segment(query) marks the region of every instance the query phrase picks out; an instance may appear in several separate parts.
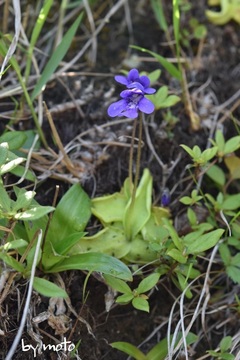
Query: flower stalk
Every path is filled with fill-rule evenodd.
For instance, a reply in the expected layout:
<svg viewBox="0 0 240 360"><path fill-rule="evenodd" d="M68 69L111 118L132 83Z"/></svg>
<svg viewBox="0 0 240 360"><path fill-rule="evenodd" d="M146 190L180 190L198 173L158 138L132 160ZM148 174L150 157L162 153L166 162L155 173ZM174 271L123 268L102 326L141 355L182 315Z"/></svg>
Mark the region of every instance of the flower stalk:
<svg viewBox="0 0 240 360"><path fill-rule="evenodd" d="M143 113L150 114L154 111L154 104L144 96L146 95L156 93L155 89L150 87L150 80L146 75L140 76L137 69L131 69L127 76L117 75L114 79L119 83L126 86L127 89L122 91L119 96L123 99L111 104L108 109L108 114L110 117L123 116L134 119L129 159L129 179L132 195L132 204L134 203L139 177L140 169L142 138L142 120ZM137 123L139 123L138 144L137 150L136 167L135 177L133 182L133 158L134 146ZM140 117L138 117L138 113L140 110ZM132 190L132 183L134 188Z"/></svg>
<svg viewBox="0 0 240 360"><path fill-rule="evenodd" d="M137 151L136 166L134 182L134 185L132 194L132 198L131 207L132 205L133 207L136 194L136 191L138 184L140 172L141 153L142 143L142 129L143 125L142 122L142 118L143 114L141 112L140 115L139 120L139 124L138 143ZM132 183L131 181L130 184ZM129 162L130 164L130 161Z"/></svg>

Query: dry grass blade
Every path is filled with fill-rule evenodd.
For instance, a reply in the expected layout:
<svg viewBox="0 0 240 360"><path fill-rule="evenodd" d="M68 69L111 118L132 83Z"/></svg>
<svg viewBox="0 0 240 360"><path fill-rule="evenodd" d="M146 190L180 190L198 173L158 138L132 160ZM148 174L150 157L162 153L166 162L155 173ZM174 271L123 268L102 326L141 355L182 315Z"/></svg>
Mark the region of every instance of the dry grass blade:
<svg viewBox="0 0 240 360"><path fill-rule="evenodd" d="M20 33L21 25L21 16L20 1L18 0L13 0L13 4L15 16L15 32L14 36L7 53L4 59L3 63L1 67L0 74L0 81L4 71L4 70L9 60L12 56L14 53L16 49Z"/></svg>
<svg viewBox="0 0 240 360"><path fill-rule="evenodd" d="M94 33L92 34L92 38L89 39L76 56L63 67L60 71L60 73L67 71L70 68L82 57L85 52L92 44L97 35L99 34L104 27L105 25L110 19L126 2L126 0L119 0L115 5L111 7L111 8L99 25L96 29Z"/></svg>
<svg viewBox="0 0 240 360"><path fill-rule="evenodd" d="M88 19L92 34L92 49L90 61L91 61L92 65L95 65L96 61L97 53L97 38L95 32L96 32L94 20L93 16L88 0L83 0L84 7L88 17Z"/></svg>
<svg viewBox="0 0 240 360"><path fill-rule="evenodd" d="M184 348L185 359L187 360L189 359L186 341L186 338L192 327L197 318L202 311L205 313L206 302L205 301L201 310L200 306L203 299L206 294L208 296L209 281L210 273L214 258L218 250L219 244L217 244L212 251L207 270L205 275L204 284L201 290L200 296L191 319L186 329L185 328L184 321L185 317L184 312L184 304L185 294L188 288L192 286L197 279L194 279L183 292L179 298L177 299L172 308L169 319L168 333L168 337L169 347L167 360L172 360L174 356L183 344ZM175 329L172 341L170 340L171 328L172 321L175 307L179 300L180 298L180 319ZM175 347L175 341L180 328L181 328L183 336Z"/></svg>
<svg viewBox="0 0 240 360"><path fill-rule="evenodd" d="M55 126L51 115L45 103L45 108L48 120L52 131L53 135L58 147L61 152L63 156L63 160L68 170L75 172L74 171L74 166L70 159L66 153L64 149L64 147L58 134L57 130Z"/></svg>

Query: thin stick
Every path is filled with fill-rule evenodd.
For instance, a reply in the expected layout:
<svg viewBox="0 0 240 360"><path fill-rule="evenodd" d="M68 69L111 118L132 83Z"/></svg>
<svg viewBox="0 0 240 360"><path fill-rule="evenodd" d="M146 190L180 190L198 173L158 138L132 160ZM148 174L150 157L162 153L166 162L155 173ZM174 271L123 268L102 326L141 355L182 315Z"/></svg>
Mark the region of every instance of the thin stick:
<svg viewBox="0 0 240 360"><path fill-rule="evenodd" d="M13 55L17 47L18 40L19 40L21 24L21 12L20 1L18 0L13 0L13 5L15 17L14 28L15 26L15 33L11 43L4 58L3 62L1 66L0 75L0 81L4 71L4 70L7 64ZM4 9L7 11L6 7L6 5ZM6 12L4 15L6 16Z"/></svg>
<svg viewBox="0 0 240 360"><path fill-rule="evenodd" d="M38 255L40 248L42 237L42 230L40 229L39 231L37 243L35 252L32 266L31 273L28 290L26 301L21 321L17 334L11 347L7 355L5 360L11 360L13 357L20 340L23 332L27 317L27 316L29 309L31 298L32 291L34 278L35 274L35 271L38 259Z"/></svg>

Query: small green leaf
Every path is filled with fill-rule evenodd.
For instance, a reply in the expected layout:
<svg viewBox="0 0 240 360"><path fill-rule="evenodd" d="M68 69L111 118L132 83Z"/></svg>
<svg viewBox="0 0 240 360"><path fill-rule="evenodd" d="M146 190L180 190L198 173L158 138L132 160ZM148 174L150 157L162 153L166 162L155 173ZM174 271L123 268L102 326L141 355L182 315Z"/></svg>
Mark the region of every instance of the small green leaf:
<svg viewBox="0 0 240 360"><path fill-rule="evenodd" d="M182 264L185 264L187 261L187 257L182 254L178 249L172 249L168 251L167 250L167 255L171 257L178 262Z"/></svg>
<svg viewBox="0 0 240 360"><path fill-rule="evenodd" d="M0 252L0 259L1 259L8 265L13 269L19 272L20 273L24 273L25 269L25 267L11 256L6 253Z"/></svg>
<svg viewBox="0 0 240 360"><path fill-rule="evenodd" d="M7 243L3 245L4 250L7 251L11 249L18 249L23 248L28 246L28 242L26 240L20 239L16 239L18 240L12 240L11 242L7 242Z"/></svg>
<svg viewBox="0 0 240 360"><path fill-rule="evenodd" d="M0 167L5 164L8 154L8 144L6 143L1 143L0 146Z"/></svg>
<svg viewBox="0 0 240 360"><path fill-rule="evenodd" d="M157 273L153 273L142 280L138 286L136 290L138 294L144 293L148 291L154 287L157 283L159 280L160 276L161 275Z"/></svg>
<svg viewBox="0 0 240 360"><path fill-rule="evenodd" d="M187 205L192 205L193 203L193 201L191 197L185 196L183 197L179 200L182 204Z"/></svg>
<svg viewBox="0 0 240 360"><path fill-rule="evenodd" d="M168 353L168 343L167 338L165 338L159 342L150 350L146 356L146 360L165 360L166 357Z"/></svg>
<svg viewBox="0 0 240 360"><path fill-rule="evenodd" d="M181 274L180 272L176 272L177 277L179 285L180 285L180 289L183 291L185 291L185 294L188 299L191 299L192 297L193 296L191 291L189 287L188 288L188 283L186 277Z"/></svg>
<svg viewBox="0 0 240 360"><path fill-rule="evenodd" d="M193 231L184 236L183 241L184 245L187 247L196 241L198 241L199 238L203 233L202 229L198 228L197 229L196 231Z"/></svg>
<svg viewBox="0 0 240 360"><path fill-rule="evenodd" d="M200 158L202 155L202 154L201 150L199 146L195 145L193 148L194 159L196 160Z"/></svg>
<svg viewBox="0 0 240 360"><path fill-rule="evenodd" d="M193 226L197 225L198 222L196 214L190 207L188 207L187 212L188 219L191 226Z"/></svg>
<svg viewBox="0 0 240 360"><path fill-rule="evenodd" d="M224 210L235 210L239 208L240 206L240 194L236 194L234 195L228 195L226 199L224 199L221 205L221 209Z"/></svg>
<svg viewBox="0 0 240 360"><path fill-rule="evenodd" d="M219 252L223 261L225 266L226 266L230 265L231 261L231 254L228 246L224 243L219 246Z"/></svg>
<svg viewBox="0 0 240 360"><path fill-rule="evenodd" d="M226 267L226 271L228 275L234 282L239 284L240 282L240 253L237 253L235 256L231 257L230 262Z"/></svg>
<svg viewBox="0 0 240 360"><path fill-rule="evenodd" d="M181 98L175 95L169 95L161 105L160 107L162 108L166 108L171 107L178 103L180 100L181 102Z"/></svg>
<svg viewBox="0 0 240 360"><path fill-rule="evenodd" d="M199 236L192 244L188 243L187 248L186 250L187 254L196 254L196 255L211 248L215 246L216 244L220 239L225 230L221 229L217 229L206 234Z"/></svg>
<svg viewBox="0 0 240 360"><path fill-rule="evenodd" d="M135 297L132 301L132 303L133 307L137 309L142 311L149 312L149 305L148 301L140 296L139 297Z"/></svg>
<svg viewBox="0 0 240 360"><path fill-rule="evenodd" d="M157 110L161 108L165 108L170 107L174 105L181 100L180 99L178 96L174 95L172 95L168 96L168 87L166 86L162 86L155 94L147 96L147 98L153 102L155 106L156 111Z"/></svg>
<svg viewBox="0 0 240 360"><path fill-rule="evenodd" d="M193 159L195 155L193 150L189 147L183 144L179 145L189 154L192 159Z"/></svg>
<svg viewBox="0 0 240 360"><path fill-rule="evenodd" d="M12 172L10 173L18 177L25 177L23 178L32 182L34 182L36 181L36 177L34 173L30 170L26 170L24 166L19 165L13 169L9 172Z"/></svg>
<svg viewBox="0 0 240 360"><path fill-rule="evenodd" d="M20 164L25 161L27 160L21 157L16 157L15 159L8 162L0 167L0 175L2 175L13 170L15 168Z"/></svg>
<svg viewBox="0 0 240 360"><path fill-rule="evenodd" d="M152 84L154 84L159 78L161 74L161 70L159 69L157 69L153 71L147 75L149 77L151 85Z"/></svg>
<svg viewBox="0 0 240 360"><path fill-rule="evenodd" d="M132 296L132 291L130 287L123 281L119 279L117 279L109 275L105 275L107 274L103 275L103 276L107 284L115 290L121 293L131 294Z"/></svg>
<svg viewBox="0 0 240 360"><path fill-rule="evenodd" d="M36 220L42 217L50 212L54 211L55 208L50 206L43 206L37 205L39 206L35 206L25 211L21 212L15 214L14 217L17 220Z"/></svg>
<svg viewBox="0 0 240 360"><path fill-rule="evenodd" d="M33 288L40 294L44 296L51 297L55 297L66 298L69 296L68 295L65 290L64 290L55 284L45 279L37 277L34 277Z"/></svg>
<svg viewBox="0 0 240 360"><path fill-rule="evenodd" d="M207 33L207 29L205 25L199 24L194 30L194 37L197 39L204 39L202 38L206 37Z"/></svg>
<svg viewBox="0 0 240 360"><path fill-rule="evenodd" d="M128 304L131 300L132 302L132 300L134 297L133 293L131 294L125 294L121 295L116 298L116 303L123 304L121 305Z"/></svg>
<svg viewBox="0 0 240 360"><path fill-rule="evenodd" d="M12 200L10 198L7 192L1 183L0 184L0 211L4 213L7 213L11 211Z"/></svg>
<svg viewBox="0 0 240 360"><path fill-rule="evenodd" d="M219 147L215 146L213 147L212 147L203 151L202 156L205 161L206 162L210 161L216 154L218 150L218 148Z"/></svg>
<svg viewBox="0 0 240 360"><path fill-rule="evenodd" d="M15 150L20 148L25 142L27 138L26 134L24 132L20 131L9 131L0 136L0 143L5 142L9 143L8 144L9 150Z"/></svg>
<svg viewBox="0 0 240 360"><path fill-rule="evenodd" d="M222 131L218 130L217 129L215 136L215 143L218 148L218 152L223 155L224 153L225 141Z"/></svg>
<svg viewBox="0 0 240 360"><path fill-rule="evenodd" d="M150 350L146 356L146 360L165 360L168 354L168 340L169 339L165 338L162 340ZM191 345L191 344L196 342L198 338L196 335L190 332L189 332L186 338L187 345ZM179 342L182 337L182 335L180 332L178 335L175 343ZM172 341L172 334L170 338Z"/></svg>
<svg viewBox="0 0 240 360"><path fill-rule="evenodd" d="M233 137L226 142L224 148L224 155L226 155L231 153L239 149L240 147L240 136L237 136Z"/></svg>
<svg viewBox="0 0 240 360"><path fill-rule="evenodd" d="M224 352L230 349L232 345L232 340L231 336L227 336L225 337L221 340L220 345L221 352Z"/></svg>
<svg viewBox="0 0 240 360"><path fill-rule="evenodd" d="M221 186L221 187L225 185L226 181L226 176L224 172L220 167L216 165L212 165L207 171L206 174L209 178L213 180L217 185Z"/></svg>
<svg viewBox="0 0 240 360"><path fill-rule="evenodd" d="M225 353L221 353L220 357L221 355L221 360L236 360L236 358L233 354Z"/></svg>
<svg viewBox="0 0 240 360"><path fill-rule="evenodd" d="M27 191L23 188L19 188L15 186L13 187L17 198L14 205L13 210L17 212L18 210L23 209L27 209L30 205L36 193L33 191Z"/></svg>
<svg viewBox="0 0 240 360"><path fill-rule="evenodd" d="M137 360L147 360L146 356L135 346L127 342L115 342L110 344L113 348L121 351L127 354Z"/></svg>
<svg viewBox="0 0 240 360"><path fill-rule="evenodd" d="M161 104L164 102L167 97L168 93L168 88L167 86L163 86L159 88L159 89L155 94L151 96L152 101L154 104L157 110L161 108Z"/></svg>
<svg viewBox="0 0 240 360"><path fill-rule="evenodd" d="M167 219L163 219L164 224L168 231L171 238L172 238L173 242L177 249L179 249L181 251L183 250L183 246L182 242L173 226L172 225Z"/></svg>

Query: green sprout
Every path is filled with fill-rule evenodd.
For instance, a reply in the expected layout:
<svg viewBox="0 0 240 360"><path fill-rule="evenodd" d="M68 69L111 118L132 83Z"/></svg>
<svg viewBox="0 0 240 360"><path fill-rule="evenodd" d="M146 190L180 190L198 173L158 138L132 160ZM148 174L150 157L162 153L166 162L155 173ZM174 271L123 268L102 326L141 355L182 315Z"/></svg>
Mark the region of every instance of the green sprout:
<svg viewBox="0 0 240 360"><path fill-rule="evenodd" d="M232 340L231 336L227 336L223 338L220 343L220 347L219 351L215 351L209 350L208 353L215 358L216 358L219 360L234 360L235 358L235 356L229 352L231 350L232 344Z"/></svg>
<svg viewBox="0 0 240 360"><path fill-rule="evenodd" d="M132 290L125 282L119 279L114 278L108 275L104 275L104 279L109 286L123 295L118 296L115 302L123 305L127 304L131 302L136 309L144 311L149 312L148 296L144 293L150 290L156 285L161 275L157 273L153 273L142 280L136 289Z"/></svg>
<svg viewBox="0 0 240 360"><path fill-rule="evenodd" d="M195 145L192 150L190 147L189 147L183 144L181 146L191 157L194 163L194 166L203 166L207 164L216 154L218 149L217 146L207 149L202 152L198 145Z"/></svg>

